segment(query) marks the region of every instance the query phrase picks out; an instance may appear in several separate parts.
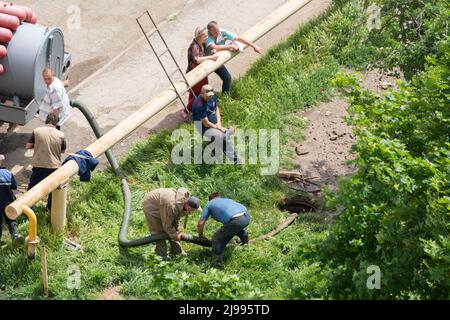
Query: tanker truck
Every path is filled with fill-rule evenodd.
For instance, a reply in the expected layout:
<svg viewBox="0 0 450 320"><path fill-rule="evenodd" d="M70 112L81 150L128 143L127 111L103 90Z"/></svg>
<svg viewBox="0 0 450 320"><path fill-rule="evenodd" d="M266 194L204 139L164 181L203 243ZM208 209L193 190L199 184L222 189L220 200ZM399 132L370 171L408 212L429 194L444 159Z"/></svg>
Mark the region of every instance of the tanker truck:
<svg viewBox="0 0 450 320"><path fill-rule="evenodd" d="M33 119L45 94L46 87L42 77L43 68L50 67L54 71L57 78L64 79L71 62L71 55L65 51L63 32L58 28L38 25L36 14L29 8L10 3L0 2L0 123L5 122L14 125L25 125Z"/></svg>

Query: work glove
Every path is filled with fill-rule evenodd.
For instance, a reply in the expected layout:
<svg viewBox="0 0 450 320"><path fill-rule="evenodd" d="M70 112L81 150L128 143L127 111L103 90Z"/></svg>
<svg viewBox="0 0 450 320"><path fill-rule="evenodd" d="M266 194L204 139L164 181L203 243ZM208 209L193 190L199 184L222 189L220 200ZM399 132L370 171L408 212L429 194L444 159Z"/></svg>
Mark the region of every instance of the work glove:
<svg viewBox="0 0 450 320"><path fill-rule="evenodd" d="M176 238L175 236L175 241L181 241L181 239L184 234L184 233L179 232L179 234L178 232Z"/></svg>

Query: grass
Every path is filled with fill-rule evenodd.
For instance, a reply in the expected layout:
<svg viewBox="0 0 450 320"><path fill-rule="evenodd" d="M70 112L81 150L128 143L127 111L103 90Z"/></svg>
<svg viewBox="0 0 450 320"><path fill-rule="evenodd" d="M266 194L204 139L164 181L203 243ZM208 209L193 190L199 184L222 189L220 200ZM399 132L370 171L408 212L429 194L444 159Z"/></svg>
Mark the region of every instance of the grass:
<svg viewBox="0 0 450 320"><path fill-rule="evenodd" d="M322 214L303 215L288 229L276 238L247 247L231 246L226 252L226 266L220 271L210 269L210 250L191 245L184 245L189 254L187 259L178 258L169 262L161 261L155 256L153 245L124 251L118 247L117 237L122 217L122 196L119 182L110 171L94 173L92 183L71 182L67 233L82 243L83 251L74 251L62 246L63 234L53 235L49 232L49 215L39 208L39 234L47 250L49 277L50 299L94 299L104 288L122 285L121 295L129 299L286 299L325 298L326 280L318 263L314 261L314 244L326 236L329 219ZM302 27L288 40L273 48L253 66L246 76L235 83L233 98L223 97L219 101L226 124L231 124L243 129L281 129L282 167L291 167L290 150L286 147L289 141L301 139L305 124L301 118L296 116L297 112L327 100L334 94L330 83L341 67L339 42L344 41L334 35L351 28L351 16L357 10L350 6L335 5L320 17ZM158 187L186 187L203 200L213 191L217 191L244 204L250 209L252 220L249 229L251 237L255 238L275 228L289 213L279 211L276 204L293 194L279 179L273 176L261 176L259 165L233 166L173 165L170 161L170 153L173 146L170 132L163 131L134 146L121 162L133 192L133 218L130 227L129 238L145 236L148 232L142 209L142 200L146 193ZM0 250L0 299L43 299L40 272L41 265L39 257L34 261L27 261L25 248L8 245ZM68 285L77 267L81 274L80 289L69 290ZM205 233L210 236L220 225L209 220ZM189 220L187 231L195 233L195 217ZM180 128L194 132L191 126L181 124ZM21 232L26 233L26 222L21 222Z"/></svg>

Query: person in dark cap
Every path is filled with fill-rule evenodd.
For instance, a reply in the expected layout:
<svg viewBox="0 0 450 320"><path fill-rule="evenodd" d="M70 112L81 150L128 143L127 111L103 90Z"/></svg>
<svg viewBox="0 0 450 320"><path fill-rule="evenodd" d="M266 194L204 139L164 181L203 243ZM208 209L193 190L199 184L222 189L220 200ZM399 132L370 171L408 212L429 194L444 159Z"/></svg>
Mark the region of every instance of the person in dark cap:
<svg viewBox="0 0 450 320"><path fill-rule="evenodd" d="M20 242L24 240L19 234L17 228L17 222L8 218L5 213L5 208L16 199L12 190L17 190L17 184L15 180L14 175L10 171L5 168L1 166L2 162L5 158L3 155L0 155L0 244L1 242L2 232L4 220L6 222L9 231L14 242Z"/></svg>
<svg viewBox="0 0 450 320"><path fill-rule="evenodd" d="M223 253L227 245L235 236L239 237L242 245L248 244L249 240L248 233L246 229L250 222L250 215L246 207L239 203L233 200L221 197L220 193L216 192L209 197L209 202L205 207L199 220L197 228L199 236L204 238L204 227L206 222L210 217L224 225L216 232L212 238L213 267L221 268L223 263Z"/></svg>
<svg viewBox="0 0 450 320"><path fill-rule="evenodd" d="M187 254L183 249L180 242L183 233L180 232L179 221L181 217L189 215L190 211L197 210L201 212L200 201L197 197L192 197L187 189L183 188L176 189L174 188L163 188L152 191L145 196L143 206L149 229L152 235L165 233L169 236L170 252L173 255L179 255L186 256ZM165 259L167 255L167 245L165 240L156 242L156 253Z"/></svg>

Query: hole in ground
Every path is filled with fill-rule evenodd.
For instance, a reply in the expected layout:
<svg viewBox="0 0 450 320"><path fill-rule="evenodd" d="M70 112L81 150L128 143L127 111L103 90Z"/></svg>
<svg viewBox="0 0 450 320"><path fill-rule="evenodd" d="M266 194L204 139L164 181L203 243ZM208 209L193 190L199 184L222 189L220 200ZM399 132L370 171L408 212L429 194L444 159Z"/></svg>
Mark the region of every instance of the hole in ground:
<svg viewBox="0 0 450 320"><path fill-rule="evenodd" d="M298 213L313 212L317 212L318 210L317 206L310 200L305 198L291 198L293 199L288 199L286 200L278 206L280 210L287 211L290 213Z"/></svg>

